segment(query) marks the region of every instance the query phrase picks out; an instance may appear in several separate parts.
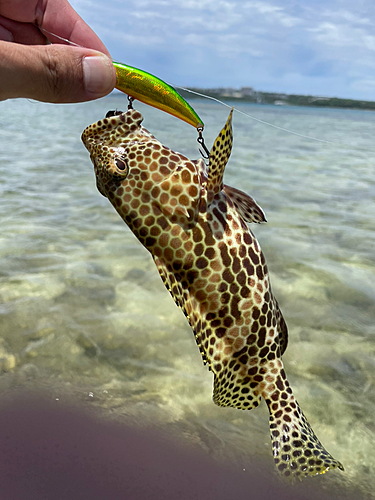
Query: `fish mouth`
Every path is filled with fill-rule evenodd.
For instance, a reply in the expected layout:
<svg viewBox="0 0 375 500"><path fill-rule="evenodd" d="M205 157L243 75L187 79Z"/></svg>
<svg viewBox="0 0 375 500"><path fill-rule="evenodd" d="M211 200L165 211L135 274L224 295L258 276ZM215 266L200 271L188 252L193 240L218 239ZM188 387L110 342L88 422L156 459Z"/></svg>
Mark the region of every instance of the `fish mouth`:
<svg viewBox="0 0 375 500"><path fill-rule="evenodd" d="M151 137L153 136L140 126L144 118L139 111L132 109L125 112L116 109L108 111L105 117L98 121L88 126L83 132L81 138L86 148L91 153L93 147L96 146L110 145L114 147L120 146L125 142L138 136L142 130L141 135Z"/></svg>
<svg viewBox="0 0 375 500"><path fill-rule="evenodd" d="M102 142L101 134L105 128L114 128L124 122L124 119L119 117L127 113L120 110L115 109L107 112L104 118L92 124L85 128L82 134L81 138L87 150L91 153L91 147L93 144ZM111 127L109 124L109 120L111 120Z"/></svg>
<svg viewBox="0 0 375 500"><path fill-rule="evenodd" d="M120 115L124 113L125 112L115 109L117 110L111 110L106 113L105 118L108 118Z"/></svg>

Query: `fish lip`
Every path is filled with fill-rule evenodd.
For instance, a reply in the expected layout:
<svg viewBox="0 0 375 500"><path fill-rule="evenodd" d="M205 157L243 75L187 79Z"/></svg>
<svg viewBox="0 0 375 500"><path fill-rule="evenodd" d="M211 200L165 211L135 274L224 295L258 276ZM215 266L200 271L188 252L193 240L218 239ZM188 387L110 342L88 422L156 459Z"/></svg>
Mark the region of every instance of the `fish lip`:
<svg viewBox="0 0 375 500"><path fill-rule="evenodd" d="M124 114L124 112L116 109L114 110L110 110L106 113L105 118L109 118L121 115L122 114Z"/></svg>
<svg viewBox="0 0 375 500"><path fill-rule="evenodd" d="M104 122L108 123L108 120L111 120L112 126L115 127L119 124L124 122L124 118L120 118L128 112L119 111L115 110L111 110L106 113L105 117L87 126L82 132L81 139L86 148L90 153L90 143L94 132L92 127L100 122Z"/></svg>

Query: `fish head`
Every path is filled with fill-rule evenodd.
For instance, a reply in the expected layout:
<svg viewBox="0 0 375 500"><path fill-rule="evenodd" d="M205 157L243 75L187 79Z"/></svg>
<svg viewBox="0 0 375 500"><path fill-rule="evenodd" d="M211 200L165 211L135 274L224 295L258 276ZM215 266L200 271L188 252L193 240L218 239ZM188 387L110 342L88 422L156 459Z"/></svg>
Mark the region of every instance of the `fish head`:
<svg viewBox="0 0 375 500"><path fill-rule="evenodd" d="M109 111L105 118L87 127L82 134L82 140L89 153L94 167L98 189L103 196L107 197L125 180L129 177L130 171L129 163L134 164L135 155L131 153L133 145L145 143L145 139L152 137L141 125L143 118L139 112L130 112L124 113L120 111Z"/></svg>
<svg viewBox="0 0 375 500"><path fill-rule="evenodd" d="M108 112L105 118L87 127L82 134L82 139L94 165L97 187L101 194L108 198L122 217L135 233L133 223L140 227L147 223L147 216L155 217L161 214L171 222L186 227L192 227L197 219L202 188L206 175L206 166L202 160L192 161L164 146L149 132L141 125L143 118L139 111L131 109L126 112Z"/></svg>

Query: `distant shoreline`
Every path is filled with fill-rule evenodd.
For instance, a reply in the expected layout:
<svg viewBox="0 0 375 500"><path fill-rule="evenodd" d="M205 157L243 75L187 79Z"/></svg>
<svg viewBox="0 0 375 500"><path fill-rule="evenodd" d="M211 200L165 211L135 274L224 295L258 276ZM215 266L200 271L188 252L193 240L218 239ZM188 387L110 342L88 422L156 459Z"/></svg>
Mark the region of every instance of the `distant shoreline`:
<svg viewBox="0 0 375 500"><path fill-rule="evenodd" d="M229 88L218 88L208 89L191 87L189 89L195 92L219 99L224 101L231 100L236 100L242 102L248 102L262 104L269 104L283 106L299 106L322 107L353 109L370 110L375 110L375 101L368 101L330 97L277 93L256 91L251 87L243 87L239 89ZM199 98L199 95L178 89L179 93L186 98Z"/></svg>

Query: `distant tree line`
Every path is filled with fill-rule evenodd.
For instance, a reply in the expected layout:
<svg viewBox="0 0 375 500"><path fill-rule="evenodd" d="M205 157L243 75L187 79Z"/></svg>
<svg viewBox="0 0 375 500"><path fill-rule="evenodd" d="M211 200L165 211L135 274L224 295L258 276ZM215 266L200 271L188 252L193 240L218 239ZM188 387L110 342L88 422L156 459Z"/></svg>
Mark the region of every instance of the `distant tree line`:
<svg viewBox="0 0 375 500"><path fill-rule="evenodd" d="M273 93L256 91L250 87L244 87L240 89L228 88L207 89L193 88L190 89L196 92L223 100L234 100L264 104L285 105L322 107L344 108L374 110L375 108L375 101L366 101L333 97L327 97L307 95L302 95L278 93ZM195 94L183 91L179 91L182 96L186 98L200 97Z"/></svg>

